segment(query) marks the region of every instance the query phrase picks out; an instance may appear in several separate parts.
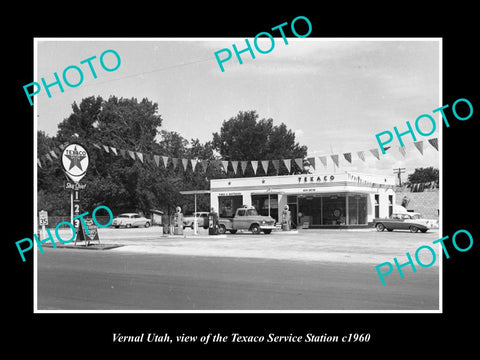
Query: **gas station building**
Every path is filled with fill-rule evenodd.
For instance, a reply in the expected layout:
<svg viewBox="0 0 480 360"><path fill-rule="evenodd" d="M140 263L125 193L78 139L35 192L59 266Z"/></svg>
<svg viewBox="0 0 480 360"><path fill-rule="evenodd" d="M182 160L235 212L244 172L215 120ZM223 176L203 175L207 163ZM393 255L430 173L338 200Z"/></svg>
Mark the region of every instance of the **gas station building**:
<svg viewBox="0 0 480 360"><path fill-rule="evenodd" d="M331 228L366 227L377 217L383 218L388 217L392 214L395 201L395 177L348 172L339 173L322 173L276 176L231 178L210 180L210 199L211 207L217 211L220 217L230 217L234 216L236 209L243 205L254 206L259 214L272 216L277 222L281 222L281 212L287 204L291 213L292 222L296 227L311 228Z"/></svg>

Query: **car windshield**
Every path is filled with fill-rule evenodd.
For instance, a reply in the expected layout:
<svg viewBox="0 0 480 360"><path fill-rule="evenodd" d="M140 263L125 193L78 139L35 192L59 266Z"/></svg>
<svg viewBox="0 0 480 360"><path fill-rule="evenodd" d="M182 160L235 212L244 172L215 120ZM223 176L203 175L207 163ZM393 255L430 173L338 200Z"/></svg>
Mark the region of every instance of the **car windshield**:
<svg viewBox="0 0 480 360"><path fill-rule="evenodd" d="M416 215L412 215L412 219L421 219L422 218L421 214L414 214Z"/></svg>
<svg viewBox="0 0 480 360"><path fill-rule="evenodd" d="M248 209L246 215L249 216L257 216L258 214L256 210L257 209Z"/></svg>
<svg viewBox="0 0 480 360"><path fill-rule="evenodd" d="M117 217L121 218L129 218L130 216L126 214L122 214Z"/></svg>

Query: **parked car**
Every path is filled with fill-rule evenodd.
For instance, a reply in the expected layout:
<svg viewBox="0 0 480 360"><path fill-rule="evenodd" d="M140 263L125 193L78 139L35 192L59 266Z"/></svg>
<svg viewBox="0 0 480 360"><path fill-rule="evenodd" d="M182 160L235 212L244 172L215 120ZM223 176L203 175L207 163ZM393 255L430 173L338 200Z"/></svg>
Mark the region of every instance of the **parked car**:
<svg viewBox="0 0 480 360"><path fill-rule="evenodd" d="M191 215L187 216L189 215L183 217L183 228L189 227L194 228L194 221L197 221L197 226L206 229L208 228L209 221L208 218L208 212L196 212Z"/></svg>
<svg viewBox="0 0 480 360"><path fill-rule="evenodd" d="M254 234L258 234L262 231L266 234L270 234L275 228L275 221L271 216L259 216L254 206L243 206L237 209L234 218L219 218L219 226L218 230L220 234L224 234L227 230L234 235L239 230L249 230Z"/></svg>
<svg viewBox="0 0 480 360"><path fill-rule="evenodd" d="M146 218L142 216L137 213L124 213L117 216L117 217L113 219L112 224L115 228L119 228L121 226L128 227L126 228L143 226L147 228L151 225L151 220Z"/></svg>
<svg viewBox="0 0 480 360"><path fill-rule="evenodd" d="M379 218L374 219L374 225L378 231L384 231L385 229L388 231L393 231L394 229L405 230L409 230L412 232L419 232L417 231L425 232L433 228L438 228L438 220L426 219L422 218L421 214L413 212L406 212L404 213L394 213L391 217L387 219L383 219Z"/></svg>

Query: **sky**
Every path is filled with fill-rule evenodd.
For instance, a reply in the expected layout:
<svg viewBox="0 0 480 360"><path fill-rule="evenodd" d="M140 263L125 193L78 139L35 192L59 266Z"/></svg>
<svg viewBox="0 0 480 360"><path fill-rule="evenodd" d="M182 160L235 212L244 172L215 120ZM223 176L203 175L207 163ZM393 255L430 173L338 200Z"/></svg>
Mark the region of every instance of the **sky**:
<svg viewBox="0 0 480 360"><path fill-rule="evenodd" d="M237 115L239 111L255 110L260 118L273 118L275 126L282 123L295 132L297 142L308 147L308 156L328 156L326 168L319 164L316 169L323 172L352 171L375 174L392 175L395 168L407 168L403 179L417 167L440 166L440 153L425 140L441 136L440 115L431 112L441 106L441 44L439 39L398 39L288 38L288 46L281 37L275 39L273 51L263 55L253 48L256 58L252 59L248 51L242 54L243 64L238 63L231 45L236 43L238 50L246 47L245 38L167 39L37 39L35 82L43 77L48 84L54 81L54 71L61 77L64 69L72 64L83 69L84 81L76 88L65 86L63 94L56 85L50 88L53 97L48 97L43 89L34 99L36 110L37 128L52 136L56 134L58 124L71 114L73 101L80 103L83 98L98 95L105 99L112 95L119 97L141 99L145 97L158 104L158 114L163 118L162 129L179 132L186 139L198 138L202 143L211 140L213 132L219 132L223 122ZM417 116L429 113L437 122L437 131L428 137L417 136L417 140L424 140L423 155L418 151L409 135L403 137L406 153L404 158L398 150L399 142L395 139L390 150L378 160L370 154L369 149L380 148L374 135L397 126L400 131L407 131L406 120L414 126ZM118 70L107 72L99 64L100 54L109 49L115 50L122 59ZM225 71L221 71L214 55L215 51L229 48L233 57L223 64ZM79 62L95 55L97 59L91 60L98 76L94 79L87 65ZM107 67L114 67L117 61L110 52L104 58ZM340 154L340 168L334 168L330 154ZM267 37L258 42L260 49L268 49L271 45ZM343 159L343 152L352 152L352 164ZM365 162L358 159L356 152L364 149L366 156ZM68 72L71 83L77 82L75 70ZM432 127L426 121L419 125L426 132Z"/></svg>

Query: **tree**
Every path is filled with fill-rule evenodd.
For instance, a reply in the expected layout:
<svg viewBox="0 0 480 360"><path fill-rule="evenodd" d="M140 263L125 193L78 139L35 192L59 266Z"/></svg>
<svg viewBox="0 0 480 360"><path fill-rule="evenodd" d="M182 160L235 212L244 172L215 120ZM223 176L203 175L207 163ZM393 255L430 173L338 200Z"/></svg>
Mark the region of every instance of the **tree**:
<svg viewBox="0 0 480 360"><path fill-rule="evenodd" d="M191 144L178 133L161 129L162 119L158 114L158 106L147 99L142 100L118 98L113 96L104 101L101 97L89 97L72 105L72 114L60 123L55 137L49 137L43 132L38 132L38 154L45 154L60 144L76 142L84 145L89 153L90 163L86 176L80 181L87 186L81 193L81 211L91 211L100 205L107 205L114 213L135 211L147 213L152 209L162 210L167 213L173 212L177 205L193 209L193 200L182 196L179 191L184 190L205 189L209 187L208 179L222 175L219 167L214 164L215 158L211 142L202 145L198 139L193 139ZM53 215L64 215L69 213L70 201L69 192L64 189L64 181L69 179L64 175L59 159L55 159L52 166L40 168L38 172L38 202L39 210L43 208ZM154 163L153 154L161 154L168 157L211 160L206 171L192 171L191 167L184 172L180 164L175 169L172 163L167 164L167 169ZM144 154L143 162L126 155L107 153L103 147L130 150ZM202 206L208 208L208 204L202 200ZM94 145L100 146L98 150Z"/></svg>
<svg viewBox="0 0 480 360"><path fill-rule="evenodd" d="M301 146L295 140L295 134L282 123L278 126L273 126L273 119L262 119L258 120L259 116L255 111L240 111L235 117L223 122L220 133L213 133L213 148L220 153L225 160L237 160L241 161L252 160L270 160L283 159L304 158L307 153L307 146ZM246 168L250 172L244 175L254 176L253 169ZM294 164L293 173L297 173L301 171ZM286 173L287 169L281 168L279 173ZM270 169L269 175L275 174L274 170Z"/></svg>
<svg viewBox="0 0 480 360"><path fill-rule="evenodd" d="M429 168L416 168L413 173L408 175L408 181L411 183L421 183L434 181L438 181L439 179L439 170L435 168L431 167L427 167Z"/></svg>

